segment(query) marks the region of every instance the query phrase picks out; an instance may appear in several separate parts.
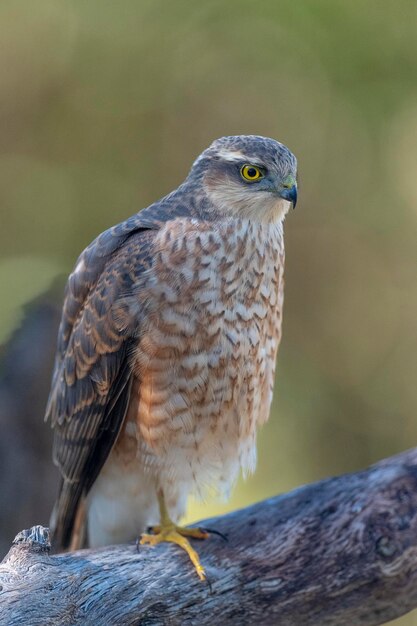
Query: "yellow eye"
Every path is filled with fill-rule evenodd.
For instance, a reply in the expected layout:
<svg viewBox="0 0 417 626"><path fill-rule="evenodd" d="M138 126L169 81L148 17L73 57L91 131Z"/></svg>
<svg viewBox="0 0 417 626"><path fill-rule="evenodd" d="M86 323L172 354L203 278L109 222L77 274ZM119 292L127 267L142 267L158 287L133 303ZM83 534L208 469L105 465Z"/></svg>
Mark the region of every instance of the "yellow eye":
<svg viewBox="0 0 417 626"><path fill-rule="evenodd" d="M261 170L257 167L253 165L245 164L247 165L242 166L241 170L241 174L244 180L251 182L254 182L260 179L264 176Z"/></svg>

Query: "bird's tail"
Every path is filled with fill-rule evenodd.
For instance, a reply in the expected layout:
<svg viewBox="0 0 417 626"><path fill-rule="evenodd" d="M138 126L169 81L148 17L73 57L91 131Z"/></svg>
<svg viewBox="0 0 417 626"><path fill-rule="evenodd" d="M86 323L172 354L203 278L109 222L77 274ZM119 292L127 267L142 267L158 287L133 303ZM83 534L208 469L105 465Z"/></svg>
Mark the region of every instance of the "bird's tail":
<svg viewBox="0 0 417 626"><path fill-rule="evenodd" d="M62 477L59 489L59 494L53 509L50 520L50 527L52 547L57 552L66 551L83 547L85 532L85 501L83 491L79 484L70 482Z"/></svg>

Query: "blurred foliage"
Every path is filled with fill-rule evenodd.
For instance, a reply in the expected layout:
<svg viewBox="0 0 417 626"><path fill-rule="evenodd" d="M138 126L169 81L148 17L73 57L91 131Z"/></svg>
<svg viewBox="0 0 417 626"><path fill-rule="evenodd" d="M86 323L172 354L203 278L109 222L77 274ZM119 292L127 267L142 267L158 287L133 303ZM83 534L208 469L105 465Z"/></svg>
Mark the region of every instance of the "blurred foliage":
<svg viewBox="0 0 417 626"><path fill-rule="evenodd" d="M191 517L227 510L319 478L356 469L417 443L416 327L417 295L417 80L416 0L305 0L223 1L101 0L37 0L2 0L0 7L0 115L2 132L0 138L0 270L1 292L0 338L5 342L21 318L21 305L43 291L56 276L68 273L77 255L98 233L179 185L194 158L215 138L225 134L252 133L268 135L287 143L300 159L300 203L286 221L287 262L284 337L279 357L277 386L271 419L260 435L258 473L245 484L240 484L228 505L195 504ZM412 614L395 623L406 626L417 623Z"/></svg>

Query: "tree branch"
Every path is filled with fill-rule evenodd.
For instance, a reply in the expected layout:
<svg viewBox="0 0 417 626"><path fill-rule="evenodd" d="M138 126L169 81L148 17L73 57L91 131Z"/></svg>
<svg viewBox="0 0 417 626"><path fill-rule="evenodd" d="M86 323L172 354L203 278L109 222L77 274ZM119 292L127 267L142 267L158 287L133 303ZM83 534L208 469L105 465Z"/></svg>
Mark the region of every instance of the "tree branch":
<svg viewBox="0 0 417 626"><path fill-rule="evenodd" d="M0 566L0 625L46 626L155 625L255 624L277 626L368 626L382 624L417 607L417 448L381 462L365 471L322 481L202 524L229 536L228 542L215 535L197 546L211 584L200 583L185 554L174 545L161 545L156 548L129 545L50 556L48 531L39 526L20 533Z"/></svg>

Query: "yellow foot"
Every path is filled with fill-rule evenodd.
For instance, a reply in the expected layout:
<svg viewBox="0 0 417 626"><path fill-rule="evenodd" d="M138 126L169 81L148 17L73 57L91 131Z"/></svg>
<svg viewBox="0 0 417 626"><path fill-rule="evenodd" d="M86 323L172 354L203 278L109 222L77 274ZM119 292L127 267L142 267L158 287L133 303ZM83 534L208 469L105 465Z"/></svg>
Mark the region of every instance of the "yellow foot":
<svg viewBox="0 0 417 626"><path fill-rule="evenodd" d="M204 569L200 562L198 553L195 551L186 537L190 537L200 539L205 539L209 537L209 533L199 528L184 528L172 524L164 526L155 526L151 528L152 534L141 534L140 545L156 545L163 542L171 542L176 544L186 551L196 570L200 580L207 580Z"/></svg>

